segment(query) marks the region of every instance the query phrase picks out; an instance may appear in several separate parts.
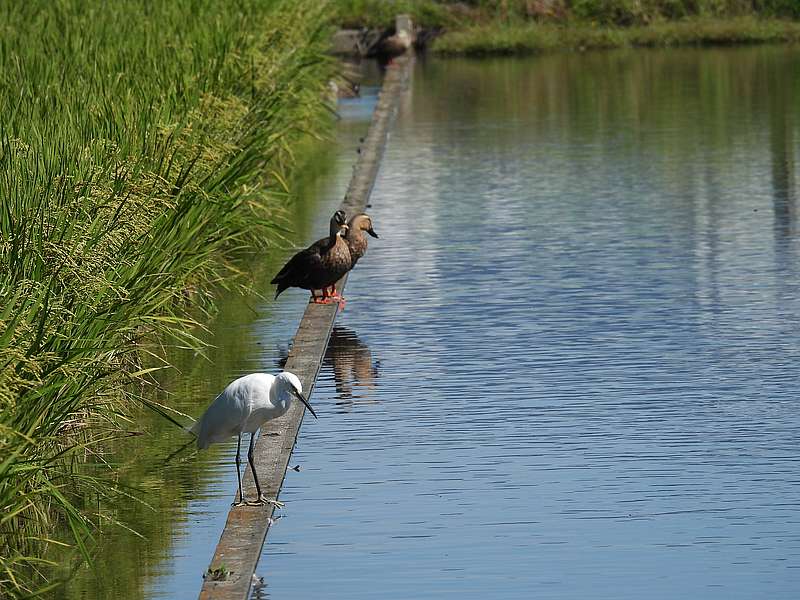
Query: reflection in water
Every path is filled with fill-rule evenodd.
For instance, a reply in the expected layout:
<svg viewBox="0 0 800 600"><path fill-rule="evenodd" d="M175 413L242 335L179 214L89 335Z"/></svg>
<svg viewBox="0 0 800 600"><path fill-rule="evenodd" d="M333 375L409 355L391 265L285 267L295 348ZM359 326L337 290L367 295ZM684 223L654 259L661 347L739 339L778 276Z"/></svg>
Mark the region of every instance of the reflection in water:
<svg viewBox="0 0 800 600"><path fill-rule="evenodd" d="M336 404L348 409L357 404L368 404L378 402L373 396L379 374L380 360L373 360L371 350L359 337L356 332L347 327L336 325L332 330L320 375L321 381L333 377L336 393ZM278 348L276 364L279 369L284 369L288 358L288 347Z"/></svg>
<svg viewBox="0 0 800 600"><path fill-rule="evenodd" d="M373 361L372 355L369 348L358 336L353 330L342 326L334 326L323 362L323 368L331 369L335 383L337 405L351 407L355 404L376 402L372 394L376 387L379 373L380 361Z"/></svg>
<svg viewBox="0 0 800 600"><path fill-rule="evenodd" d="M770 117L770 144L772 163L772 176L774 195L775 232L781 237L787 237L797 233L797 204L795 144L793 121L794 115L790 108L790 103L794 101L794 95L783 86L777 84L776 89L770 91L771 104Z"/></svg>
<svg viewBox="0 0 800 600"><path fill-rule="evenodd" d="M249 600L265 600L269 597L267 593L266 586L265 582L263 577L254 574Z"/></svg>

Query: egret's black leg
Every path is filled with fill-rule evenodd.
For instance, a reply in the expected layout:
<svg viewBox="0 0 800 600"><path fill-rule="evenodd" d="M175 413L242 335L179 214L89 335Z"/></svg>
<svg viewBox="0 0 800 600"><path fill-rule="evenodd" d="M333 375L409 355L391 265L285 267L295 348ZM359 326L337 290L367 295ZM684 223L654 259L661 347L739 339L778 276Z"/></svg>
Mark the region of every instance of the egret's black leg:
<svg viewBox="0 0 800 600"><path fill-rule="evenodd" d="M267 504L271 504L278 508L282 508L284 504L276 500L272 500L264 497L262 494L255 465L253 460L253 456L255 441L255 431L251 435L248 453L248 461L252 471L257 493L257 501L250 504L260 505Z"/></svg>
<svg viewBox="0 0 800 600"><path fill-rule="evenodd" d="M250 465L252 472L257 492L257 498L261 499L261 490L259 482L255 465L253 461L253 455L255 440L255 432L251 433L249 448L248 451L248 461Z"/></svg>
<svg viewBox="0 0 800 600"><path fill-rule="evenodd" d="M238 481L239 499L237 503L236 501L231 505L236 506L240 505L244 503L242 482L242 478L240 462L241 432L238 436L237 447L236 460L236 464Z"/></svg>

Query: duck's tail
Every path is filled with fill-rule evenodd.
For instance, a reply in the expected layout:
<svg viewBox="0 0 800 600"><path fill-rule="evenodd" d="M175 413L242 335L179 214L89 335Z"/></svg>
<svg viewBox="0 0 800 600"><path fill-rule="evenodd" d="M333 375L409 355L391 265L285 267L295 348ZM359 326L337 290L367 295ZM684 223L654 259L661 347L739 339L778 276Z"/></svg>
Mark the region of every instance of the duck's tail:
<svg viewBox="0 0 800 600"><path fill-rule="evenodd" d="M277 283L277 287L275 297L275 299L277 299L279 295L289 287L290 287L289 284L284 281L277 280L277 278L270 283Z"/></svg>

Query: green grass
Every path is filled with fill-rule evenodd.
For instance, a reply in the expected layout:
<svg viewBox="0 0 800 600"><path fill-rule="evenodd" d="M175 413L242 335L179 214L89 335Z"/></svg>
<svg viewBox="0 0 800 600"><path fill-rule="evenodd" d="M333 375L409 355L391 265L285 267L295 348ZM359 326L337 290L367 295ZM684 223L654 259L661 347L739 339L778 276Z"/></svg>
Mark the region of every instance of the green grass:
<svg viewBox="0 0 800 600"><path fill-rule="evenodd" d="M451 26L457 26L461 21L461 17L448 3L431 0L396 0L389 2L385 0L337 0L333 6L332 21L338 26L345 28L359 28L363 27L374 28L390 27L394 25L395 17L399 14L409 14L415 23L430 28L437 28Z"/></svg>
<svg viewBox="0 0 800 600"><path fill-rule="evenodd" d="M397 12L407 12L419 26L442 33L432 44L433 51L443 54L479 55L528 53L557 49L580 49L637 46L660 46L795 42L800 38L798 20L800 16L800 0L474 0L467 2L451 2L444 0L402 0L390 3L379 0L341 0L337 5L335 20L341 26L391 27Z"/></svg>
<svg viewBox="0 0 800 600"><path fill-rule="evenodd" d="M0 498L0 597L28 596L51 585L44 556L48 546L66 542L84 551L97 523L91 515L76 509L88 496L122 493L88 477L78 477L72 467L116 431L138 397L134 383L165 363L155 340L189 346L199 343L188 332L188 309L211 306L208 290L212 285L236 285L240 274L230 258L241 250L267 246L281 234L282 205L299 143L324 128L327 115L322 102L333 65L324 57L328 38L326 4L310 0L238 1L207 0L104 2L97 0L33 0L0 5L0 124ZM65 541L49 539L56 524L66 523L73 534Z"/></svg>
<svg viewBox="0 0 800 600"><path fill-rule="evenodd" d="M780 20L764 20L748 17L726 20L706 19L693 19L660 23L648 26L622 27L606 27L577 24L566 26L547 24L528 23L508 25L504 24L468 28L460 31L451 31L436 39L431 47L434 52L447 55L493 55L533 53L557 49L575 50L630 47L660 47L698 45L722 45L758 43L800 42L800 22Z"/></svg>
<svg viewBox="0 0 800 600"><path fill-rule="evenodd" d="M391 27L397 14L408 13L418 25L425 28L459 30L472 27L513 23L521 21L535 21L541 23L580 23L609 26L649 25L688 18L702 18L733 19L745 16L773 19L800 19L800 3L795 0L396 0L389 2L382 0L337 0L332 19L341 27Z"/></svg>

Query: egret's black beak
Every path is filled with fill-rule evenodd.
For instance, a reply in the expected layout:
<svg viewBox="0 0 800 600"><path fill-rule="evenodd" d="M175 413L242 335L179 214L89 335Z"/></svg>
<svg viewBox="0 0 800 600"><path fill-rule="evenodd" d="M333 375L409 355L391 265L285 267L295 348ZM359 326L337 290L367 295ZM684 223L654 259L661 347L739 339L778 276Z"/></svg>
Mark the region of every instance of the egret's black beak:
<svg viewBox="0 0 800 600"><path fill-rule="evenodd" d="M314 410L308 402L306 398L294 388L291 390L295 397L299 399L311 413L315 419L318 418Z"/></svg>
<svg viewBox="0 0 800 600"><path fill-rule="evenodd" d="M374 231L375 230L371 228L367 230L367 233L376 239L379 238L378 234Z"/></svg>

